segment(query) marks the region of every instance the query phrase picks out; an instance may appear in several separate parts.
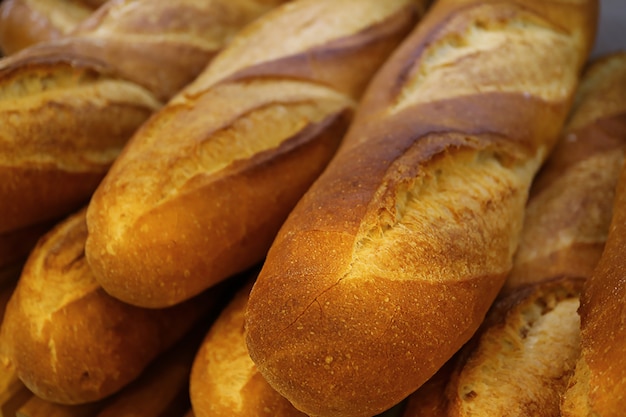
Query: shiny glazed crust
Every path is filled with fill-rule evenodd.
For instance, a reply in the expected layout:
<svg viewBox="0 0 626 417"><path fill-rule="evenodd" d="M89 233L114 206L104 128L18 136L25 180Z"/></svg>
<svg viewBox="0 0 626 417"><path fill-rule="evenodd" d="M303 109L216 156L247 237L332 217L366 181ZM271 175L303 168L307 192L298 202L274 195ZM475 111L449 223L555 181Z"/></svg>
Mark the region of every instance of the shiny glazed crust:
<svg viewBox="0 0 626 417"><path fill-rule="evenodd" d="M559 135L571 103L581 68L592 43L597 13L597 2L523 1L442 1L436 2L416 30L387 63L370 86L352 126L336 157L292 212L276 238L251 294L247 312L247 341L250 354L266 381L309 416L372 416L398 403L432 376L475 332L509 272L523 221L524 206L533 177Z"/></svg>
<svg viewBox="0 0 626 417"><path fill-rule="evenodd" d="M86 255L101 285L112 295L131 304L150 307L161 307L177 303L261 261L287 214L333 156L349 124L354 107L370 77L414 25L420 3L407 0L381 1L340 0L308 1L291 2L267 14L243 30L200 76L140 129L117 160L91 200L88 212L89 235Z"/></svg>

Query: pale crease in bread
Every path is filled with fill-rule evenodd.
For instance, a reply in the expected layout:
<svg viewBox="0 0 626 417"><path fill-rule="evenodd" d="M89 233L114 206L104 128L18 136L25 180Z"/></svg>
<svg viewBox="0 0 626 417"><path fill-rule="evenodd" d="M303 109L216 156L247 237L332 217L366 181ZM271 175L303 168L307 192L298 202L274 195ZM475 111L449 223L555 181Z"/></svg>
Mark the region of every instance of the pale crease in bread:
<svg viewBox="0 0 626 417"><path fill-rule="evenodd" d="M521 311L521 325L510 327L504 331L505 335L496 335L491 341L483 335L485 347L481 351L478 358L473 358L470 370L466 367L458 384L459 388L458 396L462 411L458 415L495 415L504 414L510 410L526 409L532 416L534 404L552 403L552 412L558 411L558 394L563 391L565 377L573 370L575 360L579 352L579 319L576 313L579 303L576 297L561 301L549 298L533 304L527 311ZM541 409L533 412L550 414L544 405Z"/></svg>
<svg viewBox="0 0 626 417"><path fill-rule="evenodd" d="M399 402L431 377L475 333L510 269L522 225L524 208L531 181L558 137L572 100L578 75L592 44L598 3L591 1L579 4L539 1L437 1L418 27L378 73L362 100L353 125L334 159L293 210L274 241L250 297L247 313L247 341L250 354L265 379L301 411L313 416L370 416ZM450 47L449 33L467 36L476 46ZM412 83L431 47L435 51L424 77ZM521 25L531 32L532 47L520 40ZM492 37L501 36L501 48L480 48L495 44ZM538 61L549 70L541 72L534 66ZM519 63L508 69L508 58Z"/></svg>
<svg viewBox="0 0 626 417"><path fill-rule="evenodd" d="M187 94L195 94L218 81L246 68L298 54L324 45L351 34L357 34L361 31L371 28L376 22L376 16L380 16L381 22L390 15L408 4L405 0L388 0L377 4L365 1L358 7L351 7L352 0L338 0L333 4L322 1L311 5L305 14L299 5L287 4L274 19L260 19L247 26L211 66L193 83L185 90ZM290 36L285 37L276 27L289 27L292 32ZM250 43L247 37L251 35L257 37L258 41Z"/></svg>
<svg viewBox="0 0 626 417"><path fill-rule="evenodd" d="M323 86L288 80L260 80L240 85L223 84L209 91L196 101L177 100L163 113L146 124L140 131L140 140L135 138L134 149L142 149L145 157L132 159L112 171L108 185L124 189L124 193L116 196L115 203L108 208L108 215L116 222L111 222L107 250L116 255L116 247L124 248L124 240L141 217L147 215L161 205L196 187L201 187L203 182L216 181L213 177L238 160L246 160L257 154L274 150L309 125L317 123L353 104L350 100ZM149 175L137 177L125 173L149 171L154 160L162 161L170 174L161 176ZM163 141L164 135L184 133L185 141Z"/></svg>
<svg viewBox="0 0 626 417"><path fill-rule="evenodd" d="M347 128L357 101L370 77L412 27L423 3L404 0L387 2L343 0L339 1L298 1L273 10L243 30L200 76L139 130L100 186L90 204L88 215L90 234L87 244L87 256L101 284L112 295L133 304L153 307L173 304L260 261L289 211L330 160Z"/></svg>
<svg viewBox="0 0 626 417"><path fill-rule="evenodd" d="M89 171L95 169L105 170L119 153L125 142L125 136L137 123L137 118L142 120L150 113L159 108L160 104L151 93L137 85L124 80L104 77L91 69L62 63L55 68L34 66L29 70L10 72L2 79L0 87L0 117L6 121L0 140L0 161L4 166L33 167L39 164L54 166L70 172ZM99 114L91 118L95 124L97 119L105 120L109 118L109 135L104 136L101 141L94 141L92 135L98 133L87 127L82 128L75 122L75 114L88 108ZM47 133L34 134L32 117L37 117L37 124L47 126ZM84 120L89 120L90 116L84 115Z"/></svg>
<svg viewBox="0 0 626 417"><path fill-rule="evenodd" d="M413 105L462 95L493 92L514 92L541 98L548 101L566 98L570 89L576 84L577 78L574 73L562 71L562 67L575 66L580 59L570 46L581 42L569 33L563 31L547 20L514 4L504 5L483 4L462 15L453 16L439 32L435 41L427 45L419 58L409 70L409 74L395 104L390 111L397 112ZM537 55L537 47L551 52ZM529 62L526 57L531 54L537 58ZM466 82L468 77L472 77L473 83Z"/></svg>
<svg viewBox="0 0 626 417"><path fill-rule="evenodd" d="M516 268L507 281L507 286L512 287L531 278L531 273L538 277L543 276L540 267L549 270L552 266L547 259L553 254L581 245L604 245L607 236L615 183L624 160L624 150L617 150L593 155L571 167L552 183L550 188L539 194L530 201L526 209L526 217L537 221L527 221L519 249L515 255ZM536 265L527 272L521 270L527 265ZM594 267L593 263L587 267L588 271ZM575 201L580 203L574 207Z"/></svg>
<svg viewBox="0 0 626 417"><path fill-rule="evenodd" d="M517 167L504 166L493 150L477 151L463 150L454 153L453 157L445 155L429 165L420 177L405 185L398 186L394 216L389 212L380 213L373 226L365 220L357 236L351 266L346 276L360 278L373 274L390 279L441 281L480 274L488 265L502 264L506 270L516 246L514 237L519 233L522 223L510 224L505 214L522 205L527 195L520 191L531 179L544 155L540 154ZM445 254L462 252L476 261L468 264L465 257L447 258ZM443 261L436 265L419 262L430 257L438 257ZM495 239L491 236L508 236L511 241ZM462 211L450 209L459 205L463 207ZM484 230L499 230L487 235ZM460 237L450 242L449 235Z"/></svg>

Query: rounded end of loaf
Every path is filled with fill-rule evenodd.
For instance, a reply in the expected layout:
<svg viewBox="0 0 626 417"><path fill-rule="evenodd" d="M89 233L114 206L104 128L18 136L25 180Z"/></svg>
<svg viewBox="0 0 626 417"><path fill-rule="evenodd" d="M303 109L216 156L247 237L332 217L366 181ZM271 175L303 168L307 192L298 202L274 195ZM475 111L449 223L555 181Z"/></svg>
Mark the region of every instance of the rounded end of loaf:
<svg viewBox="0 0 626 417"><path fill-rule="evenodd" d="M117 391L137 377L154 358L182 335L210 306L206 299L183 304L168 310L146 310L124 304L104 293L92 276L84 257L84 243L87 234L84 211L80 211L60 224L41 239L28 260L4 316L2 331L5 352L23 383L40 398L57 403L78 404L99 400Z"/></svg>
<svg viewBox="0 0 626 417"><path fill-rule="evenodd" d="M164 307L176 304L261 261L288 213L324 168L335 152L352 116L352 102L324 88L299 83L284 82L286 98L277 99L264 93L279 87L261 82L246 85L218 87L196 98L196 104L190 111L186 105L174 104L155 115L136 135L104 179L90 202L87 215L89 233L85 254L98 281L109 294L130 304L151 308ZM243 112L227 100L245 96L251 108ZM154 176L154 170L169 170L167 176ZM151 146L154 138L162 138L158 147ZM264 94L258 102L253 100L259 90ZM186 135L186 141L169 140L173 138ZM206 117L206 113L214 115L214 120Z"/></svg>
<svg viewBox="0 0 626 417"><path fill-rule="evenodd" d="M298 411L283 397L270 387L257 370L249 355L245 344L244 329L244 313L251 285L250 283L241 289L215 322L202 344L195 358L190 380L190 395L195 417L256 417L262 415L270 415L274 417L301 417L305 416Z"/></svg>
<svg viewBox="0 0 626 417"><path fill-rule="evenodd" d="M300 257L287 256L294 248L287 247L282 253L272 253L252 291L246 315L247 343L250 355L261 373L271 386L303 412L312 416L334 415L339 416L364 417L383 412L401 401L421 385L470 338L478 326L501 284L503 277L483 277L448 283L388 279L371 270L359 277L346 277L345 269L336 259L342 259L342 234L333 234L322 239L314 236L309 238L322 246L336 248L334 256L316 264L316 256L327 256L309 245ZM299 273L290 275L288 271L297 262ZM479 287L486 290L479 294L475 289ZM324 271L319 271L319 265L325 265Z"/></svg>

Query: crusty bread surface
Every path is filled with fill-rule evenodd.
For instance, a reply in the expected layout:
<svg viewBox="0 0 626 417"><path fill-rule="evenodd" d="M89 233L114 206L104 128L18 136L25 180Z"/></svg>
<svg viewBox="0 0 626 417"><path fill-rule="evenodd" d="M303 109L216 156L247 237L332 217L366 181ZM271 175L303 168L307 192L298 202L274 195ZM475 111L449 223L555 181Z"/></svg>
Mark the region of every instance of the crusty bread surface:
<svg viewBox="0 0 626 417"><path fill-rule="evenodd" d="M78 0L4 0L0 5L0 50L6 55L14 53L31 45L65 36L73 30L76 26L93 12L93 8L87 4Z"/></svg>
<svg viewBox="0 0 626 417"><path fill-rule="evenodd" d="M531 181L561 131L583 65L593 41L597 15L597 2L523 1L437 1L414 32L385 65L369 87L350 130L335 158L291 213L274 242L250 297L246 320L248 352L267 381L299 409L312 416L372 416L399 402L430 378L475 332L509 272L523 221L524 207Z"/></svg>
<svg viewBox="0 0 626 417"><path fill-rule="evenodd" d="M524 228L512 271L508 277L503 292L510 292L523 285L559 276L590 277L602 253L611 221L615 189L624 158L626 145L626 54L617 54L599 59L586 71L577 94L575 104L561 138L533 185L525 215Z"/></svg>
<svg viewBox="0 0 626 417"><path fill-rule="evenodd" d="M283 397L270 387L257 370L247 351L244 334L244 313L252 283L252 281L240 290L214 323L197 353L193 366L190 381L190 394L194 413L198 417L255 417L265 415L276 417L304 417L305 415L297 410Z"/></svg>
<svg viewBox="0 0 626 417"><path fill-rule="evenodd" d="M119 152L138 127L169 98L194 79L212 57L242 26L280 1L228 0L187 0L174 2L162 0L113 0L100 8L76 28L72 35L29 47L0 61L0 156L0 199L12 203L0 205L0 234L54 218L61 217L79 209L86 203Z"/></svg>
<svg viewBox="0 0 626 417"><path fill-rule="evenodd" d="M581 319L581 354L568 390L564 396L562 415L568 417L594 416L615 417L623 415L626 398L626 357L623 350L626 345L626 310L623 303L626 298L626 212L626 165L623 166L616 190L611 222L605 247L596 269L583 287L579 312ZM615 71L623 89L626 84L626 54L612 56L604 68L606 72Z"/></svg>
<svg viewBox="0 0 626 417"><path fill-rule="evenodd" d="M147 310L125 304L109 296L97 285L84 258L84 247L87 234L84 209L57 226L41 239L29 258L7 307L0 334L5 356L15 368L18 376L30 390L42 399L67 404L85 403L103 398L120 389L140 374L147 364L176 341L216 304L214 299L219 294L207 294L169 309L159 310Z"/></svg>
<svg viewBox="0 0 626 417"><path fill-rule="evenodd" d="M404 417L428 416L451 417L483 415L560 416L561 400L580 354L580 321L577 311L582 283L591 277L601 255L609 229L616 184L621 170L626 136L624 113L626 101L623 56L604 57L586 71L580 84L570 118L550 158L534 181L526 211L520 246L499 301L489 314L480 331L435 378L411 396ZM585 396L573 395L577 402Z"/></svg>
<svg viewBox="0 0 626 417"><path fill-rule="evenodd" d="M261 261L287 214L333 156L346 130L356 103L371 76L414 25L421 3L408 0L380 1L294 1L267 14L244 29L199 77L140 129L116 161L90 202L88 213L89 234L86 256L100 284L112 295L128 303L150 307L161 307L177 303Z"/></svg>
<svg viewBox="0 0 626 417"><path fill-rule="evenodd" d="M494 305L479 331L453 361L454 370L450 374L447 381L435 391L418 391L411 396L404 417L422 416L430 409L430 405L436 398L441 408L439 417L500 416L506 415L543 417L558 416L560 407L560 395L564 392L580 351L580 321L576 312L583 280L570 278L553 281L544 281L518 291L500 300Z"/></svg>

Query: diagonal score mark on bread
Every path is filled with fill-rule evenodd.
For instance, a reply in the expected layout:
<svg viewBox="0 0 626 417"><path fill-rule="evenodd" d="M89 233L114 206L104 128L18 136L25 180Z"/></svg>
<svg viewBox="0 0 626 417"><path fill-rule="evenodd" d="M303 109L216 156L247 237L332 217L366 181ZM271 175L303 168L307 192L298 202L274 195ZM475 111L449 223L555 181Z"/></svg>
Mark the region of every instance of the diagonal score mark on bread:
<svg viewBox="0 0 626 417"><path fill-rule="evenodd" d="M395 202L374 202L361 226L356 242L349 276L359 276L372 267L368 262L373 262L379 275L390 278L410 275L412 279L438 280L459 276L474 276L496 261L501 264L503 259L510 259L516 247L515 241L521 225L503 224L503 214L523 205L527 187L548 150L545 146L539 148L532 158L513 149L486 148L477 151L472 148L446 150L421 167L413 176L398 181L395 171L410 164L396 160L390 167L377 194L397 189ZM547 102L564 100L578 80L572 71L562 74L561 67L574 67L579 59L571 45L580 42L580 36L572 36L532 12L515 5L495 8L491 3L473 7L467 14L454 14L435 34L436 40L423 48L413 64L405 73L408 78L388 113L397 114L408 108L426 103L434 105L451 97L478 95L491 92L520 93L528 100L532 97ZM419 259L437 258L443 260L436 270L426 262L421 270L405 271L402 264L384 264L385 260L403 259L410 252L412 258L405 264L420 265ZM538 55L540 59L529 61L525 58L530 49L539 45L556 51ZM503 247L503 242L492 240L492 236L502 236L508 228L512 229L506 252L494 250ZM469 265L464 259L452 255L463 251L469 258L483 260ZM407 247L396 243L408 241L409 234L412 238ZM462 213L450 209L459 206L465 207ZM558 76L545 69L552 68ZM457 239L448 239L453 234Z"/></svg>
<svg viewBox="0 0 626 417"><path fill-rule="evenodd" d="M438 156L419 172L417 178L404 179L401 184L390 184L397 189L393 206L382 207L369 212L357 236L352 263L348 276L361 277L372 275L393 279L440 281L475 276L495 265L507 265L516 247L515 243L521 224L511 223L507 214L519 210L526 198L525 186L529 183L544 154L540 152L534 157L509 167L503 164L500 157L491 148L479 151L461 148L446 152ZM440 262L424 262L428 259L438 259ZM474 262L466 262L469 257Z"/></svg>
<svg viewBox="0 0 626 417"><path fill-rule="evenodd" d="M35 62L26 69L22 66L19 71L14 71L9 63L0 68L0 117L6 121L0 134L0 159L5 166L26 166L30 164L48 164L70 172L86 170L92 167L108 166L124 145L115 135L102 137L100 141L94 141L84 129L70 130L75 124L73 117L78 111L89 115L88 108L95 113L109 109L121 131L137 117L144 114L146 108L155 110L161 105L150 92L131 82L106 75L106 66L94 62L95 67L103 67L103 74L90 67L89 60L76 59L72 62L58 62L51 70L50 65L40 66ZM36 116L40 124L51 126L65 126L55 135L41 135L33 140L32 117Z"/></svg>
<svg viewBox="0 0 626 417"><path fill-rule="evenodd" d="M480 337L480 347L467 361L451 386L459 392L454 401L460 415L499 415L508 411L519 409L519 392L525 392L543 381L546 385L544 390L531 393L529 397L537 396L536 401L542 404L549 404L542 397L552 395L552 386L565 386L567 372L573 368L580 349L579 327L581 322L576 312L579 305L579 296L582 280L572 280L560 283L556 282L534 289L534 294L527 294L526 298L519 297L517 303L502 319L502 323L489 327ZM534 414L532 399L526 406L528 415ZM558 412L551 403L552 412Z"/></svg>
<svg viewBox="0 0 626 417"><path fill-rule="evenodd" d="M365 1L357 7L350 7L351 0L339 0L333 4L324 1L309 5L309 12L303 15L298 5L286 4L274 19L259 19L246 27L241 32L209 67L185 91L185 95L196 95L222 80L237 76L237 73L252 69L253 75L263 75L259 69L264 64L279 63L287 59L298 57L314 59L316 51L332 50L337 45L342 47L342 41L369 37L371 41L376 41L377 25L381 26L381 30L393 31L395 26L388 23L394 20L406 20L408 16L406 0L389 0L375 4ZM277 31L275 27L288 27L291 33L287 38L282 31ZM307 82L319 83L320 74L307 78ZM255 42L250 42L250 36L255 36ZM290 64L283 63L288 69Z"/></svg>
<svg viewBox="0 0 626 417"><path fill-rule="evenodd" d="M472 7L469 11L452 15L445 25L433 33L435 40L427 44L405 74L407 78L390 111L394 113L416 104L431 102L461 95L478 94L492 91L505 92L516 92L548 100L560 100L567 96L568 89L563 87L564 82L570 87L576 84L576 78L573 73L561 69L577 64L579 59L570 46L581 43L580 34L574 36L529 10L517 5L492 4L488 3ZM546 49L550 53L538 54L536 48ZM527 60L528 55L536 56L534 60Z"/></svg>
<svg viewBox="0 0 626 417"><path fill-rule="evenodd" d="M422 1L396 0L389 2L341 0L337 1L301 1L287 4L253 23L241 32L196 80L175 97L138 132L112 168L92 200L89 211L90 236L87 243L87 256L106 291L130 302L152 306L174 303L262 259L281 223L302 193L319 174L337 148L365 86L375 71L413 26ZM155 259L150 266L139 266L131 257L157 247L167 249L166 259ZM172 259L189 254L198 245L210 245L209 254L188 259L184 271ZM160 271L160 275L141 273L142 268ZM165 174L158 176L142 175L155 169Z"/></svg>
<svg viewBox="0 0 626 417"><path fill-rule="evenodd" d="M142 145L145 149L145 157L129 160L119 168L115 165L110 176L117 186L126 190L109 209L111 216L124 220L110 226L117 229L111 236L120 239L133 228L134 223L168 201L189 190L200 187L228 174L227 167L246 160L265 151L278 150L283 143L312 125L355 105L352 100L325 87L297 81L265 80L253 81L242 84L221 84L207 91L195 100L191 101L181 98L172 103L167 110L146 124L141 130ZM171 175L164 176L143 176L139 178L123 173L148 170L153 160L159 160ZM160 140L164 135L184 134L186 138L184 142Z"/></svg>

